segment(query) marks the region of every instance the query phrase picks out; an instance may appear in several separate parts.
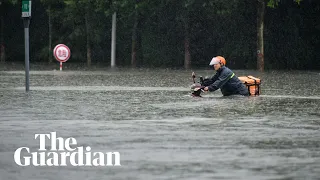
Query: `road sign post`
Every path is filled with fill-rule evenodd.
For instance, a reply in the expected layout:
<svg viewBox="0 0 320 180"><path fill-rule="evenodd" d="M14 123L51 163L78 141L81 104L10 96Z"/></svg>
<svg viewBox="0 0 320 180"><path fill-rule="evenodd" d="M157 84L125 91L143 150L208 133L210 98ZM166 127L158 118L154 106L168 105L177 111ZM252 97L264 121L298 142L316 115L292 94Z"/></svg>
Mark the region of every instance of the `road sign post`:
<svg viewBox="0 0 320 180"><path fill-rule="evenodd" d="M22 0L22 16L24 25L25 41L25 70L26 88L26 92L30 91L29 90L29 28L31 16L31 0Z"/></svg>
<svg viewBox="0 0 320 180"><path fill-rule="evenodd" d="M112 17L112 34L111 49L111 68L113 68L117 65L115 64L116 54L116 13L115 11Z"/></svg>

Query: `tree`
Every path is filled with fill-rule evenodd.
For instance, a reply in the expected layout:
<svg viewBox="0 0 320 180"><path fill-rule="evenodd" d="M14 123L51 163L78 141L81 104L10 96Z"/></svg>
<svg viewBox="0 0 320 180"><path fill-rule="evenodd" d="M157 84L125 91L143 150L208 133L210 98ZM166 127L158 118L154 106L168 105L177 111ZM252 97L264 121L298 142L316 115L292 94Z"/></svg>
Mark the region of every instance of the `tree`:
<svg viewBox="0 0 320 180"><path fill-rule="evenodd" d="M189 13L190 9L195 1L193 0L187 0L184 4L184 10L181 17L182 20L184 25L184 53L185 51L184 68L186 69L190 69L191 65L191 60L190 43L190 29L189 22L190 24Z"/></svg>
<svg viewBox="0 0 320 180"><path fill-rule="evenodd" d="M265 1L263 0L258 0L257 13L258 14L257 17L257 69L260 71L264 71L264 41L263 37L264 25L265 7Z"/></svg>
<svg viewBox="0 0 320 180"><path fill-rule="evenodd" d="M142 45L141 38L141 18L140 5L141 1L139 0L135 0L134 9L134 24L132 30L132 41L131 60L131 65L134 69L137 65L137 55L141 55L139 57L140 62L144 60L141 59L143 58L141 50Z"/></svg>
<svg viewBox="0 0 320 180"><path fill-rule="evenodd" d="M264 32L264 25L266 2L268 6L268 7L275 8L281 0L267 0L267 3L266 0L256 0L258 1L257 10L257 69L260 71L264 71L264 63L265 65L264 56L264 36L263 38ZM303 0L292 0L299 4Z"/></svg>
<svg viewBox="0 0 320 180"><path fill-rule="evenodd" d="M86 40L86 56L87 66L91 67L92 59L92 33L93 33L91 29L92 25L92 16L91 12L95 10L95 5L96 1L92 0L86 1L88 0L64 0L64 2L67 6L66 9L68 9L69 13L72 17L76 19L80 17L83 17L80 19L84 20L84 23L80 23L80 24L84 24L84 29ZM78 29L80 30L78 31L84 31L82 30Z"/></svg>
<svg viewBox="0 0 320 180"><path fill-rule="evenodd" d="M54 6L61 3L61 0L41 0L40 2L46 6L47 6L46 13L47 11L48 19L48 62L51 63L53 62L53 49L52 45L53 41L53 22L55 17L53 15L54 10L53 7Z"/></svg>
<svg viewBox="0 0 320 180"><path fill-rule="evenodd" d="M0 32L0 62L5 62L5 53L4 38L4 14L3 16L4 9L4 2L1 0L0 1L0 29L1 27Z"/></svg>
<svg viewBox="0 0 320 180"><path fill-rule="evenodd" d="M4 37L5 36L4 33L5 22L4 19L6 7L4 7L8 4L11 4L16 5L18 2L18 0L0 0L0 32L0 62L5 62L6 60L6 49Z"/></svg>

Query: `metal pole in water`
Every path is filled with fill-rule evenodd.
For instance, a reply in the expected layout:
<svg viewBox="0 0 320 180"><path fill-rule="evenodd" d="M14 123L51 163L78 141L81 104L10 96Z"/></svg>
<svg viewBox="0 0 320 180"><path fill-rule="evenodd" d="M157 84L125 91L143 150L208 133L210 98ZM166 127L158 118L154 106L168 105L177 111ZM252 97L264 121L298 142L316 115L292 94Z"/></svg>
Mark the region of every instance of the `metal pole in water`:
<svg viewBox="0 0 320 180"><path fill-rule="evenodd" d="M25 40L25 80L26 92L29 92L29 27L30 19L28 18L24 18L24 24Z"/></svg>
<svg viewBox="0 0 320 180"><path fill-rule="evenodd" d="M115 11L112 17L112 35L111 50L111 68L114 68L115 66L116 46L116 13Z"/></svg>
<svg viewBox="0 0 320 180"><path fill-rule="evenodd" d="M29 92L29 27L31 15L31 0L22 0L22 16L24 25L25 41L25 78L26 82L25 84L26 88L26 92Z"/></svg>

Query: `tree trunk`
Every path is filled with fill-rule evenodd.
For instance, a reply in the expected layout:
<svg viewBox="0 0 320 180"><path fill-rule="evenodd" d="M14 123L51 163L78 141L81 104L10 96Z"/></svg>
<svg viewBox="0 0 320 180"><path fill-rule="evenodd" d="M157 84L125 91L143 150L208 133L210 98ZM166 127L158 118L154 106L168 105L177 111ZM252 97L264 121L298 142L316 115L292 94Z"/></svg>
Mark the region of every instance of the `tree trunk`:
<svg viewBox="0 0 320 180"><path fill-rule="evenodd" d="M184 45L185 51L184 68L186 69L190 69L191 63L190 46L190 42L189 25L189 19L187 16L184 23L185 29L185 34Z"/></svg>
<svg viewBox="0 0 320 180"><path fill-rule="evenodd" d="M0 62L5 62L5 53L4 38L4 19L2 15L0 17L1 18L0 21L1 26L0 39Z"/></svg>
<svg viewBox="0 0 320 180"><path fill-rule="evenodd" d="M136 19L133 27L132 38L132 45L131 60L131 67L134 68L137 66L137 48L138 50L137 45L137 38L138 34L137 29L138 23Z"/></svg>
<svg viewBox="0 0 320 180"><path fill-rule="evenodd" d="M86 43L87 53L87 66L89 66L90 68L92 60L91 57L91 51L92 53L91 44L91 34L90 30L89 17L89 11L87 8L86 12L87 10L85 17L86 34L87 39Z"/></svg>
<svg viewBox="0 0 320 180"><path fill-rule="evenodd" d="M262 72L263 70L264 72L264 41L263 37L264 25L265 7L265 3L264 0L258 0L257 11L257 69Z"/></svg>
<svg viewBox="0 0 320 180"><path fill-rule="evenodd" d="M52 20L51 9L51 5L49 5L48 8L48 18L49 34L48 45L49 59L49 63L52 63L53 61L53 57L52 59L53 54L52 43Z"/></svg>
<svg viewBox="0 0 320 180"><path fill-rule="evenodd" d="M134 68L139 64L138 61L142 62L141 45L141 35L140 31L141 23L140 14L138 10L136 8L135 13L135 20L132 33L132 44L131 61L131 67ZM139 3L139 0L136 0L136 3Z"/></svg>

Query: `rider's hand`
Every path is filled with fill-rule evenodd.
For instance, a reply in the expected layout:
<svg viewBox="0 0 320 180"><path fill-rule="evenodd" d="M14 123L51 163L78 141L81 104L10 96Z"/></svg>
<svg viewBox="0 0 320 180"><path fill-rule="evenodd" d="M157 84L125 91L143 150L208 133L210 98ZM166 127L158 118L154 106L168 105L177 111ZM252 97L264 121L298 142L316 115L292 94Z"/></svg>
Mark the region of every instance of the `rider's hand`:
<svg viewBox="0 0 320 180"><path fill-rule="evenodd" d="M194 90L195 92L201 89L200 87L196 87L198 88L194 88Z"/></svg>
<svg viewBox="0 0 320 180"><path fill-rule="evenodd" d="M207 87L206 87L202 90L207 91L210 89Z"/></svg>

